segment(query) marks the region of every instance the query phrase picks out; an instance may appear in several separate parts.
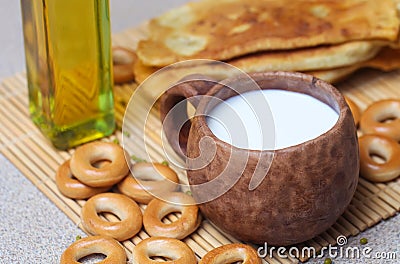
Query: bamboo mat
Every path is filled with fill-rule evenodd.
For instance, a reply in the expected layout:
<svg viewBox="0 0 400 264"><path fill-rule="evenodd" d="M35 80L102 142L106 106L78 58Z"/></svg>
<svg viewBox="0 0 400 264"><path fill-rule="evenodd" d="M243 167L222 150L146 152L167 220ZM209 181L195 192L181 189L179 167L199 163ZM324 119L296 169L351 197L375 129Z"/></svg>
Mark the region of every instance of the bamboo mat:
<svg viewBox="0 0 400 264"><path fill-rule="evenodd" d="M6 79L0 86L0 114L2 118L0 125L0 152L6 157L38 188L76 224L80 227L80 211L85 201L66 198L59 192L55 184L55 173L60 164L69 159L73 151L58 151L52 147L30 120L28 112L26 78L22 73ZM317 251L323 247L336 244L336 239L339 235L354 236L381 221L395 215L400 209L400 179L384 184L374 184L360 178L356 193L348 209L332 227L317 237L298 246L301 252L301 247L314 247ZM364 110L372 101L387 98L400 98L400 71L385 73L369 70L365 70L356 74L343 83L337 86L343 93L353 100ZM219 230L205 218L197 231L184 240L194 251L199 259L210 250L221 245L238 241ZM121 125L126 104L136 86L134 83L115 87L116 116L117 122ZM113 37L113 44L134 48L139 38L144 36L146 32L139 28L126 31ZM150 146L149 152L152 159L162 161L161 140L156 132L148 135ZM264 262L273 263L296 263L308 260L305 258L296 259L289 256L285 258L279 257L275 251L272 257L267 256ZM142 240L149 236L143 229L137 236L123 243L129 256L134 246ZM158 118L158 114L155 110L150 113L149 124L151 131L158 131L162 128ZM118 130L113 136L102 140L113 141L116 137L121 141L122 133ZM174 167L178 172L181 181L185 181L185 172ZM169 215L167 221L174 221L179 215ZM115 220L115 216L105 214L104 217L110 220ZM129 149L136 147L133 142L125 146ZM137 110L142 102L137 102ZM142 114L138 110L137 115Z"/></svg>

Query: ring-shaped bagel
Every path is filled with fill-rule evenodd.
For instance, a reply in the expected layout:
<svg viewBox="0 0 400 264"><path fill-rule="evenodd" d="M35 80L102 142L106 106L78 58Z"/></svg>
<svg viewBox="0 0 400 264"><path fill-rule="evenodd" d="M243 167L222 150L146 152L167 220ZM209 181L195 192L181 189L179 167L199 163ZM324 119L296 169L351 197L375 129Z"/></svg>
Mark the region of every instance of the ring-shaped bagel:
<svg viewBox="0 0 400 264"><path fill-rule="evenodd" d="M73 178L70 168L70 160L67 160L59 167L56 173L56 184L61 193L67 197L74 199L86 199L95 195L99 193L105 192L111 188L111 186L107 187L91 187L84 184L78 180Z"/></svg>
<svg viewBox="0 0 400 264"><path fill-rule="evenodd" d="M133 264L151 264L158 263L157 261L150 259L153 257L164 257L170 260L160 263L171 264L193 264L198 263L194 253L188 245L181 241L176 239L163 237L150 237L140 242L133 248L132 255L132 260Z"/></svg>
<svg viewBox="0 0 400 264"><path fill-rule="evenodd" d="M120 192L130 197L140 203L147 204L154 198L160 197L164 194L172 192L177 189L179 181L178 177L175 171L168 166L158 163L141 162L133 165L131 169L131 175L129 175L118 184L118 188Z"/></svg>
<svg viewBox="0 0 400 264"><path fill-rule="evenodd" d="M159 199L153 199L148 205L143 214L143 226L150 236L159 236L182 239L189 235L197 229L201 222L201 216L197 205L195 205L194 199L190 196L184 193L178 192L174 192L164 197L168 200L164 201ZM181 212L181 217L177 220L171 223L163 223L162 219L169 214L176 212Z"/></svg>
<svg viewBox="0 0 400 264"><path fill-rule="evenodd" d="M142 224L142 214L140 208L133 200L122 194L112 193L102 193L92 197L82 206L81 219L83 227L90 233L96 235L106 235L121 241L127 240L137 234L141 230ZM107 212L112 213L118 217L121 221L112 222L102 219L98 214L103 212Z"/></svg>
<svg viewBox="0 0 400 264"><path fill-rule="evenodd" d="M244 264L260 264L262 263L255 249L250 246L244 244L236 243L234 244L229 244L218 247L208 252L201 260L198 264L220 264L235 263L240 261Z"/></svg>
<svg viewBox="0 0 400 264"><path fill-rule="evenodd" d="M110 186L118 182L127 175L129 171L129 167L125 159L125 151L120 145L113 143L96 141L79 146L72 155L70 163L70 168L72 173L78 180L87 185L94 187L99 187ZM95 167L93 164L103 160L111 161L109 164L100 168Z"/></svg>
<svg viewBox="0 0 400 264"><path fill-rule="evenodd" d="M354 122L356 126L358 125L360 120L361 116L360 108L358 107L354 101L349 98L345 96L346 97L344 97L350 109L353 116Z"/></svg>
<svg viewBox="0 0 400 264"><path fill-rule="evenodd" d="M116 84L120 84L133 81L134 79L134 72L133 70L134 64L137 59L136 53L131 50L121 47L113 47L112 51L113 53L113 67L114 83Z"/></svg>
<svg viewBox="0 0 400 264"><path fill-rule="evenodd" d="M376 182L385 182L390 181L400 176L400 145L394 140L390 138L384 136L376 135L364 135L359 138L360 158L360 174L365 178L371 181ZM383 158L386 161L383 163L378 163L372 159L372 155L377 155Z"/></svg>
<svg viewBox="0 0 400 264"><path fill-rule="evenodd" d="M122 246L115 240L109 237L105 236L90 236L88 237L79 239L70 245L61 255L60 264L80 264L79 259L88 256L92 254L102 254L106 256L102 261L98 262L100 264L125 264L127 258L126 253Z"/></svg>
<svg viewBox="0 0 400 264"><path fill-rule="evenodd" d="M370 105L363 113L360 120L360 129L363 134L377 134L386 136L391 138L397 141L400 141L400 100L392 99L378 101ZM391 120L387 122L387 120Z"/></svg>

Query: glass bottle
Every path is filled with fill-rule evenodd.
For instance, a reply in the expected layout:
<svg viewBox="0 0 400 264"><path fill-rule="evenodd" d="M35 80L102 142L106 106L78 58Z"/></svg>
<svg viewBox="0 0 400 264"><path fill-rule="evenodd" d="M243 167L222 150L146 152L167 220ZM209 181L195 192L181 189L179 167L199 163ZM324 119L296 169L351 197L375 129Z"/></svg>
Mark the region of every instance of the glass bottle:
<svg viewBox="0 0 400 264"><path fill-rule="evenodd" d="M112 68L109 5L109 0L21 0L22 17L29 96L29 108L32 120L51 141L56 148L65 149L109 135L113 132L115 126L114 109L112 87L113 83Z"/></svg>

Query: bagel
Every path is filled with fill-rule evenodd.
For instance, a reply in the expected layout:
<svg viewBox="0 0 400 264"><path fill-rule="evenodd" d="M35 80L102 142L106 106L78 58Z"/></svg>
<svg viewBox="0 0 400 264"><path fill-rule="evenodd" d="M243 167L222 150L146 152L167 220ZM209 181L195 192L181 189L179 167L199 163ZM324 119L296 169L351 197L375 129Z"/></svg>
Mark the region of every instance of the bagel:
<svg viewBox="0 0 400 264"><path fill-rule="evenodd" d="M98 194L92 197L83 205L81 213L81 219L84 229L90 233L96 235L106 235L118 240L121 241L127 240L135 235L141 230L142 224L142 213L138 205L132 200L123 194L111 193L101 193L103 194ZM98 214L103 212L110 212L117 216L121 220L116 222L111 222L100 218Z"/></svg>
<svg viewBox="0 0 400 264"><path fill-rule="evenodd" d="M168 166L158 163L141 162L133 165L131 171L131 175L129 175L117 185L120 192L130 197L140 203L147 204L155 197L159 197L167 193L175 191L178 187L179 180L175 171Z"/></svg>
<svg viewBox="0 0 400 264"><path fill-rule="evenodd" d="M97 263L104 264L125 264L127 257L126 253L122 246L115 240L109 237L105 236L91 236L84 238L80 239L71 244L61 255L60 264L80 264L79 259L94 254L99 253L105 255L105 259Z"/></svg>
<svg viewBox="0 0 400 264"><path fill-rule="evenodd" d="M360 172L361 176L371 181L376 182L385 182L393 180L400 175L400 147L397 141L387 137L379 135L364 135L359 138L360 158ZM379 163L373 160L372 157L374 154L379 156L384 159L384 163Z"/></svg>
<svg viewBox="0 0 400 264"><path fill-rule="evenodd" d="M190 247L183 242L179 240L171 238L161 237L150 237L140 242L133 248L132 255L132 260L133 264L150 264L159 263L151 259L153 257L163 257L168 259L169 261L161 262L167 264L196 264L197 260L194 253Z"/></svg>
<svg viewBox="0 0 400 264"><path fill-rule="evenodd" d="M96 141L79 146L71 156L70 167L72 174L81 182L92 187L99 187L110 186L117 183L129 173L129 167L125 159L125 152L119 144ZM103 160L111 161L109 165L97 169L93 164Z"/></svg>
<svg viewBox="0 0 400 264"><path fill-rule="evenodd" d="M148 205L143 214L143 226L150 236L159 236L182 239L189 235L197 229L201 222L201 218L198 207L195 203L193 198L185 193L178 192L174 192L166 196L166 201L158 199L153 199ZM181 216L177 221L167 224L162 222L162 219L169 214L175 212L180 212Z"/></svg>
<svg viewBox="0 0 400 264"><path fill-rule="evenodd" d="M116 84L120 84L133 81L134 79L134 73L133 68L134 64L137 59L136 53L133 51L129 49L121 47L117 46L119 47L113 47L112 51L113 57L112 55L113 61L113 69L114 83Z"/></svg>
<svg viewBox="0 0 400 264"><path fill-rule="evenodd" d="M350 109L353 116L354 122L356 126L358 125L360 120L361 114L360 109L356 103L352 100L346 96L344 97Z"/></svg>
<svg viewBox="0 0 400 264"><path fill-rule="evenodd" d="M99 193L105 192L111 188L111 186L101 187L91 187L86 185L82 183L78 180L73 178L70 168L70 160L66 160L57 170L55 181L56 179L56 184L60 192L67 197L74 199L86 199L91 197Z"/></svg>
<svg viewBox="0 0 400 264"><path fill-rule="evenodd" d="M363 134L377 134L389 137L397 141L400 141L400 100L396 99L387 99L378 101L372 104L365 110L361 116L360 123L360 129Z"/></svg>
<svg viewBox="0 0 400 264"><path fill-rule="evenodd" d="M237 243L233 244L229 244L218 247L208 252L201 260L198 264L221 264L234 263L239 262L243 264L262 264L261 260L258 256L257 252L250 246L244 244Z"/></svg>

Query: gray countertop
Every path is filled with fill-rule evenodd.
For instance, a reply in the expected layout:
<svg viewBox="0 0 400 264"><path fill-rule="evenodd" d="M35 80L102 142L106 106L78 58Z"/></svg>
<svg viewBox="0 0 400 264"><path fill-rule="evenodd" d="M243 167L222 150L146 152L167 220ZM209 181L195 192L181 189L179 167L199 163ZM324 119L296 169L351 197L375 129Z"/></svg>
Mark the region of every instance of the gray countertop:
<svg viewBox="0 0 400 264"><path fill-rule="evenodd" d="M60 255L75 239L77 235L85 236L84 232L80 230L77 226L28 180L4 156L0 155L0 214L1 218L0 231L0 263L58 263ZM20 9L19 1L0 0L0 46L0 80L15 73L23 71L25 66L23 48ZM379 252L396 252L397 260L368 259L364 257L360 259L353 259L344 257L334 259L334 263L400 263L400 214L396 216L373 227L355 237L349 238L348 245L359 247L359 238L366 237L369 241L368 246L372 248L372 254ZM112 29L115 33L134 26L149 18L159 14L168 8L182 4L186 0L149 0L145 1L111 0L111 9ZM324 258L310 260L309 263L323 263Z"/></svg>

